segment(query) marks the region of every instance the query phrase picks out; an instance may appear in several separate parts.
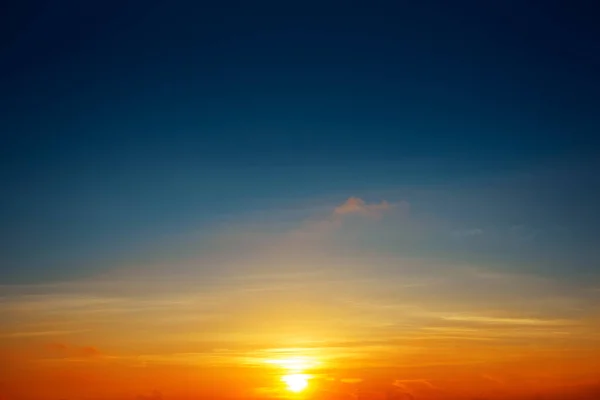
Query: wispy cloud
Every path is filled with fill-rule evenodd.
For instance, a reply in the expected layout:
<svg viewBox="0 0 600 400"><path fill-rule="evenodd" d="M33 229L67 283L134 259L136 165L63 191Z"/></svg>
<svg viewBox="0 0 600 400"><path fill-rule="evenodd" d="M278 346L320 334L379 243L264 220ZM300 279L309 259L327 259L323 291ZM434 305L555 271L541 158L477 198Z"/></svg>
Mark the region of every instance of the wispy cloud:
<svg viewBox="0 0 600 400"><path fill-rule="evenodd" d="M448 321L457 321L472 322L486 324L518 325L547 326L559 326L572 325L573 321L563 320L550 320L527 318L508 318L474 315L448 315L441 318Z"/></svg>
<svg viewBox="0 0 600 400"><path fill-rule="evenodd" d="M0 338L28 338L48 336L56 336L69 335L69 334L86 332L87 330L80 329L82 330L49 330L29 331L25 331L4 333L0 333Z"/></svg>
<svg viewBox="0 0 600 400"><path fill-rule="evenodd" d="M355 216L366 218L369 220L380 220L387 213L395 212L408 213L409 206L407 202L390 203L384 200L379 203L368 203L363 199L356 197L350 197L343 203L330 208L328 213L324 215L316 216L301 223L300 227L291 231L291 236L287 238L291 240L314 239L321 240L325 238L329 238L344 225L344 222L349 218Z"/></svg>
<svg viewBox="0 0 600 400"><path fill-rule="evenodd" d="M83 359L100 357L104 354L95 347L91 346L78 346L62 343L50 343L46 345L46 350L49 350L50 355L55 356L62 358L75 359Z"/></svg>

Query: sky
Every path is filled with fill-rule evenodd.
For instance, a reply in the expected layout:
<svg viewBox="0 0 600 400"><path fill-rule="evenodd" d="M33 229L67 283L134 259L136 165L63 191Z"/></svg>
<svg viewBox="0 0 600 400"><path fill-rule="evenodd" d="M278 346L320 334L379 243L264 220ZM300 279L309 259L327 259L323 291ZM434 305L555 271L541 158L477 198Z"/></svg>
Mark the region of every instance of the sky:
<svg viewBox="0 0 600 400"><path fill-rule="evenodd" d="M337 3L133 1L94 1L10 1L0 15L0 400L389 400L596 399L600 394L600 296L598 116L600 85L600 33L594 18L599 9L590 1L413 1Z"/></svg>

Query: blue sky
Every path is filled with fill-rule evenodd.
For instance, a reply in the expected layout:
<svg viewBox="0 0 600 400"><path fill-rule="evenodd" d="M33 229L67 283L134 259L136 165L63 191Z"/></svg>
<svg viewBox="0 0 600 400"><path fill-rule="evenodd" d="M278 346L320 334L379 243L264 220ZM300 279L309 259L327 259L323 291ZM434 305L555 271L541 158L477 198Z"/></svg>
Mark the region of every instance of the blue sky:
<svg viewBox="0 0 600 400"><path fill-rule="evenodd" d="M66 1L60 8L44 1L16 7L3 62L2 217L2 283L59 280L90 275L116 264L176 253L173 239L208 233L225 222L250 220L289 227L318 210L339 205L352 195L371 201L409 201L414 211L447 221L456 229L478 229L488 233L521 226L538 233L518 251L484 241L467 245L439 243L432 237L410 250L457 256L509 259L517 264L539 264L555 273L588 271L598 258L594 243L598 186L595 182L594 135L598 127L596 105L598 52L594 50L593 25L585 10L550 1L541 8L528 1L483 5L468 1L353 7L271 6L203 7L127 1L92 5Z"/></svg>

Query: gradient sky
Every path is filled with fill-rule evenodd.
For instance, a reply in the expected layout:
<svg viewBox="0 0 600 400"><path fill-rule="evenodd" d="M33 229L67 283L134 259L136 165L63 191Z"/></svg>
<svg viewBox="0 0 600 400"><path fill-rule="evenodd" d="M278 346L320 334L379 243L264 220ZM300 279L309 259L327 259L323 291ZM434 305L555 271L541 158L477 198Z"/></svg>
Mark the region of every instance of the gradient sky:
<svg viewBox="0 0 600 400"><path fill-rule="evenodd" d="M11 400L289 399L279 379L293 364L313 378L304 399L592 399L600 393L599 165L600 39L593 1L398 1L373 4L228 2L221 6L204 2L110 1L64 1L13 1L2 15L0 71L0 398Z"/></svg>

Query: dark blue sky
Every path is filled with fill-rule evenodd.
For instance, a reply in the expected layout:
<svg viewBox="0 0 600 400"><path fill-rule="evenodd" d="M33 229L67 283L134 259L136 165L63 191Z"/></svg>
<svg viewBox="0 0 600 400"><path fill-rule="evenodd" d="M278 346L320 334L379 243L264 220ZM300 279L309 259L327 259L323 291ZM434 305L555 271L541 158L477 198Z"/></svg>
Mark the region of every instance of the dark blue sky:
<svg viewBox="0 0 600 400"><path fill-rule="evenodd" d="M506 191L515 221L549 228L546 232L560 232L537 246L551 247L568 260L575 252L587 266L595 262L598 185L595 178L600 84L600 38L593 1L429 1L297 4L252 2L232 3L125 1L13 1L2 14L0 97L1 128L1 282L61 279L75 273L80 275L145 252L166 237L196 231L231 216L276 208L300 198L332 197L419 187L457 185L452 198L463 196L462 181L486 194L486 186L503 175L533 174L535 182L523 189L521 180ZM458 209L422 200L413 205L454 219L463 214ZM485 194L470 196L483 215L496 215Z"/></svg>

